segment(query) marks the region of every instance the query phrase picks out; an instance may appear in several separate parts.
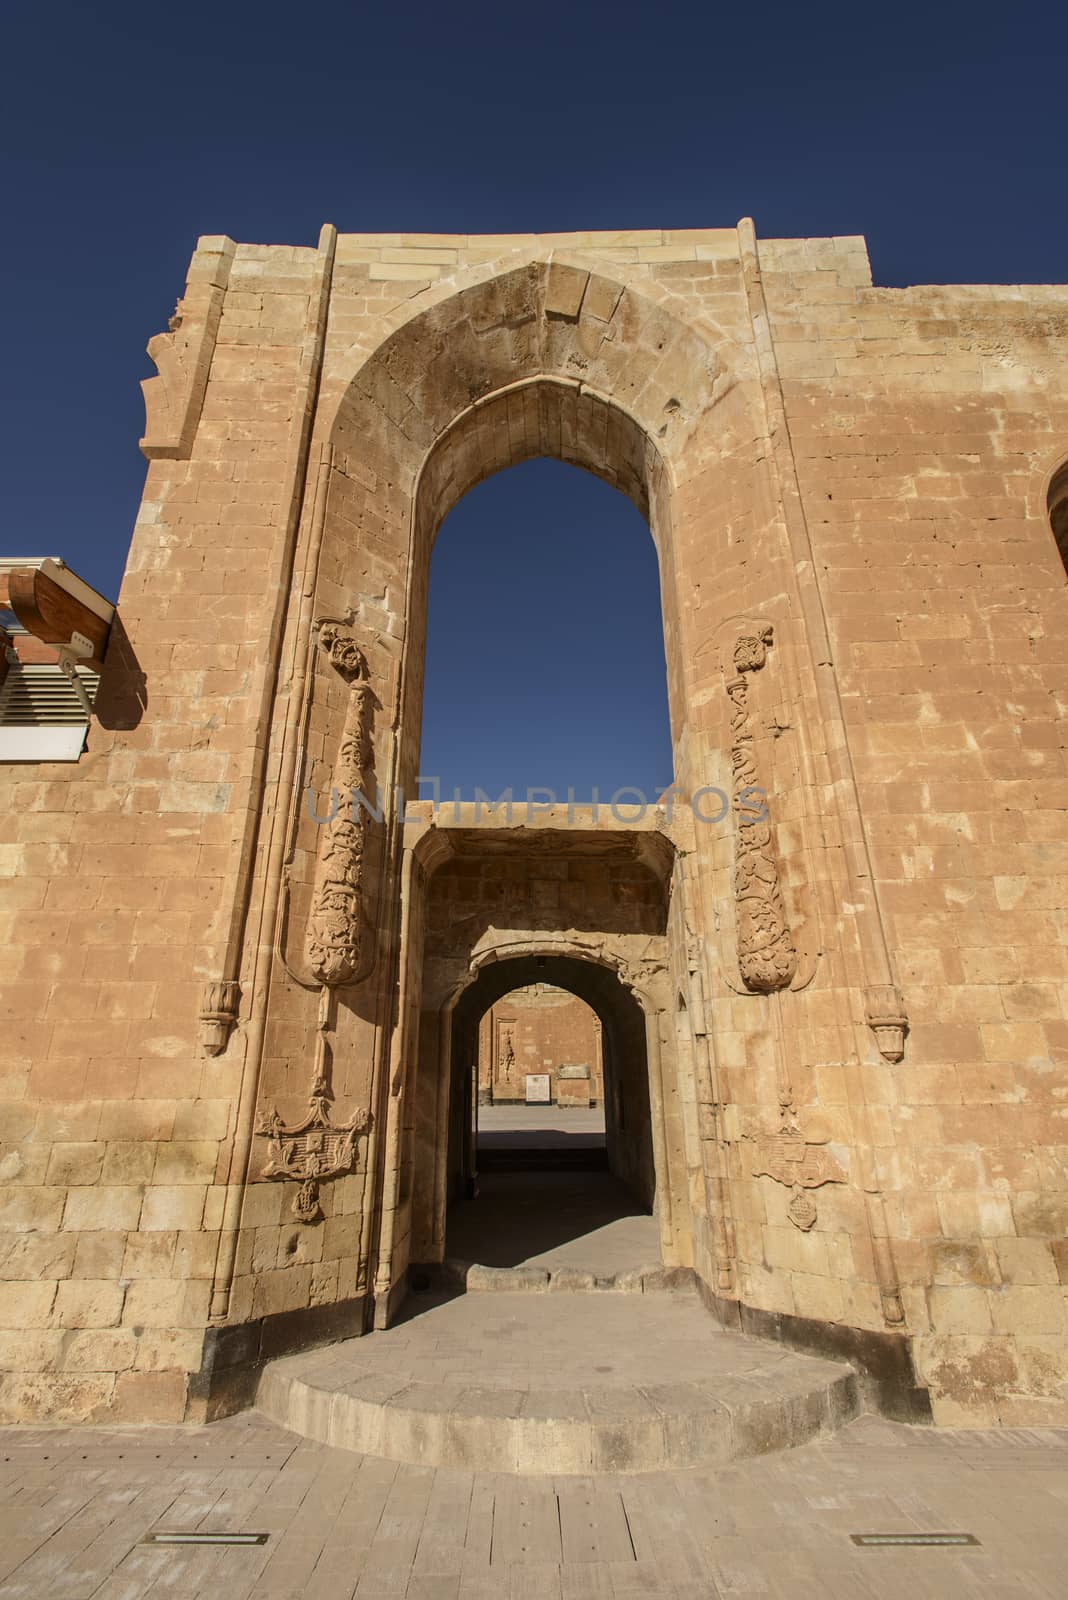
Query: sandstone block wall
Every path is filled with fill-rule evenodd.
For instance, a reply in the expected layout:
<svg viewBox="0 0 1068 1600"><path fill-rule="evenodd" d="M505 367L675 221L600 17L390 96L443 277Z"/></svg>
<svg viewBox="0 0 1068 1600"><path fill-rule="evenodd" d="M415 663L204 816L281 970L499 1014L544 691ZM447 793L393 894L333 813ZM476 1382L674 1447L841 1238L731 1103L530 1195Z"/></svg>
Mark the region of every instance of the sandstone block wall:
<svg viewBox="0 0 1068 1600"><path fill-rule="evenodd" d="M1068 418L1062 363L1068 324L1065 291L1057 288L928 288L811 294L813 247L772 246L769 303L800 490L819 568L869 854L910 1025L905 1060L881 1067L872 1087L880 1161L891 1178L890 1224L915 1328L920 1373L934 1386L945 1421L985 1416L1026 1424L1065 1417L1066 1297L1063 1241L1068 1230L1064 904L1066 765L1064 722L1068 637L1065 574L1046 511L1049 480L1064 458Z"/></svg>
<svg viewBox="0 0 1068 1600"><path fill-rule="evenodd" d="M488 238L323 234L316 249L200 240L171 329L151 342L160 376L146 384L148 474L87 753L76 766L4 769L1 920L4 939L0 1287L3 1416L177 1417L205 1413L222 1358L314 1325L351 1331L395 1296L412 1230L433 1231L412 1172L423 1044L448 996L422 958L420 920L436 865L414 862L392 803L415 783L430 544L446 511L479 477L534 454L551 453L602 474L647 514L660 559L676 783L683 802L751 765L770 802L766 837L754 852L735 815L680 847L661 969L646 993L651 1038L670 1069L658 1121L677 1239L720 1300L795 1330L856 1330L905 1350L941 1421L1068 1422L1065 864L1065 574L1049 515L1068 457L1068 288L873 287L861 239L761 241L739 229ZM320 898L324 834L304 798L324 799L340 766L352 685L319 645L327 622L357 642L373 698L369 763L389 802L361 845L358 980L325 991L308 965L305 932ZM318 1185L316 1221L295 1217L296 1182L267 1181L263 1116L297 1124L321 1074L338 1120L364 1117L348 1172ZM505 931L518 939L538 923L518 905ZM772 906L754 922L746 881ZM622 955L612 971L642 988Z"/></svg>

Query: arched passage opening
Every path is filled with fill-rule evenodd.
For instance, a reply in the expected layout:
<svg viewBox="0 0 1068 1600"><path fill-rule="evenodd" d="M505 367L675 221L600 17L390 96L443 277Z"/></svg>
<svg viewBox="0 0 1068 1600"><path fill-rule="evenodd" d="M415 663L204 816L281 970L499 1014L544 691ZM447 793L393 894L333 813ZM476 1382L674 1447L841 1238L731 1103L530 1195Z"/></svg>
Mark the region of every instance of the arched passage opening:
<svg viewBox="0 0 1068 1600"><path fill-rule="evenodd" d="M402 785L412 793L419 766L425 684L427 626L430 597L431 553L444 521L468 492L506 469L545 457L589 472L628 498L649 527L657 555L672 741L677 745L684 719L681 668L676 645L678 616L672 565L666 553L670 540L667 478L662 458L650 437L624 409L586 388L545 375L488 396L463 413L438 441L423 465L415 498L411 584L408 609L410 640L405 672L401 724L407 731L402 754ZM520 579L518 600L524 603Z"/></svg>
<svg viewBox="0 0 1068 1600"><path fill-rule="evenodd" d="M484 1014L479 1033L476 1082L480 1147L492 1151L494 1143L486 1132L488 1113L522 1104L533 1108L538 1115L542 1105L598 1111L603 1132L603 1060L601 1020L585 1001L549 983L540 981L508 992Z"/></svg>
<svg viewBox="0 0 1068 1600"><path fill-rule="evenodd" d="M561 954L534 954L496 961L482 968L455 1003L450 1022L448 1177L450 1208L446 1223L446 1254L491 1265L558 1264L606 1272L648 1264L659 1257L654 1216L657 1194L646 1021L642 1006L611 969L596 962ZM549 1150L544 1161L528 1158L516 1166L494 1162L484 1171L477 1140L477 1076L480 1024L496 1003L514 992L538 985L550 985L587 1003L600 1023L606 1170L561 1169Z"/></svg>
<svg viewBox="0 0 1068 1600"><path fill-rule="evenodd" d="M671 462L716 401L720 362L713 344L676 315L668 295L648 284L639 289L606 278L581 262L552 259L511 263L501 272L433 293L383 321L381 345L359 368L342 361L324 384L324 405L332 410L322 539L315 589L319 614L350 617L366 636L369 676L381 686L380 779L389 796L415 794L419 765L430 554L442 521L470 488L504 469L542 456L583 468L625 494L650 526L659 568L674 780L688 782L687 655L681 641L683 615L678 590Z"/></svg>
<svg viewBox="0 0 1068 1600"><path fill-rule="evenodd" d="M487 875L485 905L466 913L435 896L431 872L412 860L419 827L442 834L438 819L420 819L415 830L397 822L418 789L431 550L443 520L469 489L504 469L544 456L584 469L626 495L649 526L658 564L672 749L668 780L687 790L701 737L692 720L694 656L682 633L690 627L694 596L679 589L679 542L702 536L676 475L686 445L724 394L714 331L699 332L677 316L667 292L613 282L578 261L523 261L428 295L382 322L382 341L356 369L349 350L326 373L321 401L330 418L320 462L312 607L319 619L339 619L363 650L374 701L372 744L363 779L382 791L384 820L381 886L372 862L361 884L363 915L379 958L364 985L341 996L330 1042L337 1084L356 1094L365 1082L374 1113L368 1219L360 1244L360 1270L374 1275L377 1317L388 1317L408 1264L442 1259L449 1099L439 1067L450 1030L439 1025L444 995L454 992L481 934L521 939L533 931L621 940L628 960L653 962L659 972L678 959L667 930L668 879L659 877L654 916L649 885L633 878L623 849L603 862L565 867L567 827L538 841L546 870ZM321 660L307 734L315 792L328 792L334 767L343 760L345 691ZM321 841L303 813L295 831L287 890L291 926L306 920ZM681 1170L678 1097L673 1091L658 1134ZM679 1203L674 1238L662 1237L666 1257L690 1259L685 1203ZM594 836L614 821L587 821ZM309 1005L303 1024L310 1037L315 1024Z"/></svg>

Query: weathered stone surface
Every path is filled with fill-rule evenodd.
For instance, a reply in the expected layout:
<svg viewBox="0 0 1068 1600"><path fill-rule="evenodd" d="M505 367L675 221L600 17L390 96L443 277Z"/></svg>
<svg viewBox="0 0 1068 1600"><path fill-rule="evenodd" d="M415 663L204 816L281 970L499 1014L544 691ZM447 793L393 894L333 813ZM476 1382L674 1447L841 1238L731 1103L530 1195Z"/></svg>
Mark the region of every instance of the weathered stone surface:
<svg viewBox="0 0 1068 1600"><path fill-rule="evenodd" d="M257 1389L257 1408L278 1423L325 1443L427 1466L559 1475L604 1471L622 1474L711 1465L801 1443L857 1414L856 1377L846 1365L788 1354L720 1330L692 1296L646 1297L635 1305L610 1296L577 1293L537 1299L504 1293L488 1320L474 1296L434 1304L408 1325L337 1346L325 1360L322 1352L285 1358L268 1366ZM478 1385L458 1386L448 1378L461 1347Z"/></svg>
<svg viewBox="0 0 1068 1600"><path fill-rule="evenodd" d="M466 1287L469 1292L496 1292L509 1293L518 1291L545 1290L549 1285L550 1274L546 1269L535 1267L498 1268L475 1264L468 1268L466 1275Z"/></svg>
<svg viewBox="0 0 1068 1600"><path fill-rule="evenodd" d="M336 1336L335 1307L395 1317L410 1263L444 1260L446 1202L475 1180L453 1107L484 1016L517 987L565 987L603 1021L589 1092L604 1101L610 1163L655 1215L666 1270L693 1272L717 1302L792 1337L887 1341L913 1361L939 1420L973 1425L1056 1420L1066 1363L1068 838L1061 712L1068 617L1068 288L873 287L862 239L766 240L739 228L500 237L323 234L316 248L200 241L173 327L151 343L161 375L146 385L148 474L86 754L71 765L8 765L2 773L6 1044L0 1080L0 1322L5 1414L19 1420L180 1415L193 1378L197 1405L246 1403L204 1350ZM430 549L443 519L466 490L495 471L546 454L602 475L646 515L659 554L675 767L673 791L639 819L544 800L497 810L395 803L415 791ZM256 1119L273 1109L291 1131L315 1104L332 1149L290 1131L302 1181L267 1167ZM336 772L374 774L386 789L383 816L317 823ZM365 716L352 720L351 684L314 644L346 637L366 664ZM312 912L337 961L326 1000L306 958ZM755 783L767 813L746 810Z"/></svg>

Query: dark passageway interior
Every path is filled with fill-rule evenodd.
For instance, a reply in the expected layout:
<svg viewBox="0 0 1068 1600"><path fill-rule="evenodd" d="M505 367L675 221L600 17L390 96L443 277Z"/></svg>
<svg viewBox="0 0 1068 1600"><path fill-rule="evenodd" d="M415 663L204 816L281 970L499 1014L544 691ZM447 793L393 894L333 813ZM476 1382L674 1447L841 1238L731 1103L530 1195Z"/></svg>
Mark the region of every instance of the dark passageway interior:
<svg viewBox="0 0 1068 1600"><path fill-rule="evenodd" d="M660 1264L660 1248L655 1220L625 1185L607 1171L526 1170L480 1173L476 1199L457 1202L448 1213L446 1254L453 1259L497 1267L528 1265L577 1268L605 1276L634 1267Z"/></svg>

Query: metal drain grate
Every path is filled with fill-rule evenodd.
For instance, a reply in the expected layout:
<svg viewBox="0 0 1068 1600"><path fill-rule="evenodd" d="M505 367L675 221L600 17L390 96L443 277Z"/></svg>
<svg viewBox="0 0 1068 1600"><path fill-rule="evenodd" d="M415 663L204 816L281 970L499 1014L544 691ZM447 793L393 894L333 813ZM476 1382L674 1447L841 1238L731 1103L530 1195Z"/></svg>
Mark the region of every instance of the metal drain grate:
<svg viewBox="0 0 1068 1600"><path fill-rule="evenodd" d="M266 1533L190 1532L159 1532L149 1534L142 1540L142 1544L161 1546L252 1546L265 1544L270 1536Z"/></svg>
<svg viewBox="0 0 1068 1600"><path fill-rule="evenodd" d="M980 1541L971 1533L949 1532L907 1534L899 1533L861 1534L850 1534L851 1541L856 1545L864 1547L943 1547L980 1546Z"/></svg>

